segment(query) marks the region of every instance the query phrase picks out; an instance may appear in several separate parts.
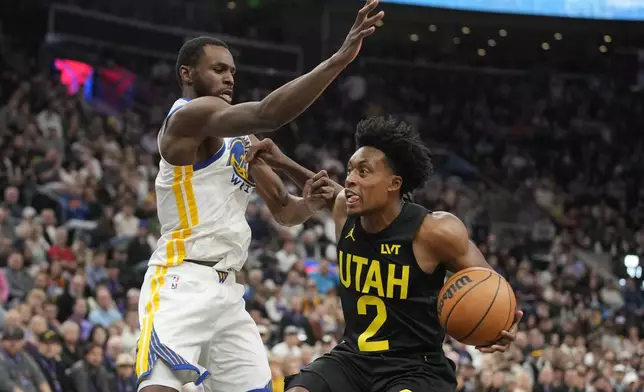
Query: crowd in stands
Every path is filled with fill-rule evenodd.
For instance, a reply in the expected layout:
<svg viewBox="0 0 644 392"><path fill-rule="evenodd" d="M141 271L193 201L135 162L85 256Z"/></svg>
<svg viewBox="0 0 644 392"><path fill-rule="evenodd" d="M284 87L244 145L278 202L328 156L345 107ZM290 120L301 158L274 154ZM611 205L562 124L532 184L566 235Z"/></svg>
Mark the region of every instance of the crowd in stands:
<svg viewBox="0 0 644 392"><path fill-rule="evenodd" d="M311 110L275 137L290 156L313 170L325 169L341 182L356 122L365 116L391 113L417 126L432 147L449 149L471 163L483 178L504 188L516 199L540 206L541 227L509 246L491 231L489 183L451 176L442 171L414 196L430 209L451 211L465 222L489 263L509 280L525 313L516 342L507 353L484 355L448 338L443 348L456 365L460 391L519 392L644 391L644 294L639 280L627 278L622 288L574 256L575 245L613 256L615 273L620 273L618 261L626 254L644 256L643 208L644 189L637 171L642 166L643 138L636 136L644 126L642 96L614 80L587 78L570 80L528 75L490 75L477 72L409 72L398 69L358 66L339 80ZM70 96L49 68L2 58L0 62L0 337L0 391L135 392L134 358L139 331L137 305L144 266L155 246L159 231L154 190L157 161L156 133L168 102L145 112L126 110L118 115L106 115L94 109L81 94ZM335 289L338 283L333 224L328 212L321 212L301 226L279 227L259 198L248 206L247 219L254 235L249 260L236 279L246 287L246 304L266 344L276 392L282 391L284 378L330 350L341 338L344 320ZM248 84L237 94L240 101L263 96L269 89ZM530 244L546 243L547 262L535 262ZM161 78L155 82L172 90L175 82Z"/></svg>

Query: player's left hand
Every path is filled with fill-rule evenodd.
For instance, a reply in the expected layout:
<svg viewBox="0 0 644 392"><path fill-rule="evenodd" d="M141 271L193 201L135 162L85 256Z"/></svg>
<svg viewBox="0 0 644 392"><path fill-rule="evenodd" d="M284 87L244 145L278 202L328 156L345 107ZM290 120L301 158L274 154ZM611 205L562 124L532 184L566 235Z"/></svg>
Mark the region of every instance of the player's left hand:
<svg viewBox="0 0 644 392"><path fill-rule="evenodd" d="M303 191L303 198L308 207L311 212L315 212L325 207L333 199L335 192L335 188L333 183L324 169L306 182Z"/></svg>
<svg viewBox="0 0 644 392"><path fill-rule="evenodd" d="M273 168L277 168L284 158L285 157L283 153L275 143L270 138L265 138L260 141L252 144L246 158L246 160L250 165L256 161L260 160Z"/></svg>
<svg viewBox="0 0 644 392"><path fill-rule="evenodd" d="M512 327L511 327L509 331L501 331L501 338L497 341L489 345L485 346L477 346L476 349L483 353L505 352L511 344L516 338L516 334L518 331L518 327L521 320L523 316L523 312L520 310L515 311L514 323Z"/></svg>

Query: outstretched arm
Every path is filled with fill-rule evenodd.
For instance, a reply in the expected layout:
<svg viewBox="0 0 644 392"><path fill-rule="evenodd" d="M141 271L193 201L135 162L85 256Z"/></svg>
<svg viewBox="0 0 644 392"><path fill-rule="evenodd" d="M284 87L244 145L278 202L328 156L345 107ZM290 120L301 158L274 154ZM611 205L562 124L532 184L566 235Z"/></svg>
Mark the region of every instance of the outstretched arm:
<svg viewBox="0 0 644 392"><path fill-rule="evenodd" d="M330 179L324 170L317 174L300 165L284 154L280 150L271 139L267 138L253 143L247 157L249 164L259 161L268 165L274 169L282 172L288 176L300 189L304 189L307 182L311 180L311 187L315 190L323 189L323 192L332 193L332 197L328 197L326 207L330 210L334 210L335 199L344 188Z"/></svg>
<svg viewBox="0 0 644 392"><path fill-rule="evenodd" d="M267 164L258 161L250 166L250 173L256 182L256 190L258 194L266 204L277 223L286 226L293 226L302 223L310 218L314 212L310 210L304 199L290 194L286 189L285 185L279 177Z"/></svg>
<svg viewBox="0 0 644 392"><path fill-rule="evenodd" d="M256 188L257 192L264 201L278 223L285 226L292 226L302 223L307 220L317 211L325 206L334 195L334 189L320 179L327 178L325 172L313 174L311 178L306 180L302 187L303 195L299 197L289 194L282 180L262 158L257 158L248 164L250 172L257 184ZM252 145L256 146L260 142L253 134L251 137Z"/></svg>
<svg viewBox="0 0 644 392"><path fill-rule="evenodd" d="M202 97L190 101L169 120L167 126L168 131L177 136L191 136L230 137L241 136L259 132L275 131L298 116L313 103L346 66L354 60L360 49L363 39L375 31L374 24L385 16L382 11L374 15L368 16L377 6L379 0L368 0L365 6L359 11L355 22L341 47L335 54L308 73L280 87L261 101L232 105L217 97Z"/></svg>

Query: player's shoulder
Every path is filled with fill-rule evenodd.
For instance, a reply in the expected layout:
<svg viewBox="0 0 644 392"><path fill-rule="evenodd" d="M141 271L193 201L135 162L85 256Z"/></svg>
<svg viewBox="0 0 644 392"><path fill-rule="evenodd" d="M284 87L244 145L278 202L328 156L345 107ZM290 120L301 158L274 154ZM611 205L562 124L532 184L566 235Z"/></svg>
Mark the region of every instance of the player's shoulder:
<svg viewBox="0 0 644 392"><path fill-rule="evenodd" d="M441 211L436 211L430 212L428 211L420 228L417 235L419 238L433 243L434 242L468 241L469 237L467 229L462 221L457 217L449 212Z"/></svg>
<svg viewBox="0 0 644 392"><path fill-rule="evenodd" d="M168 132L176 135L193 136L197 134L201 134L210 117L215 113L230 106L229 104L219 97L207 96L190 99L182 98L176 101L168 116L166 125Z"/></svg>

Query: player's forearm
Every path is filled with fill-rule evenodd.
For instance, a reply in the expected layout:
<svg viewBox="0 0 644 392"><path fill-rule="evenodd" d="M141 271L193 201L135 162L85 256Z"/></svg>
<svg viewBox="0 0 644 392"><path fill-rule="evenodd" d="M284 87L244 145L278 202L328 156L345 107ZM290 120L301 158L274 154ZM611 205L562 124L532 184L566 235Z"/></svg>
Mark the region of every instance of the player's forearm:
<svg viewBox="0 0 644 392"><path fill-rule="evenodd" d="M199 136L224 137L236 137L261 132L272 132L277 130L287 123L295 119L314 102L347 65L346 61L337 56L333 56L320 64L310 72L295 79L274 91L261 101L257 102L248 102L235 105L231 105L218 97L201 97L193 100L185 105L183 109L177 111L167 125L167 132L179 135L186 135L193 136L196 132Z"/></svg>
<svg viewBox="0 0 644 392"><path fill-rule="evenodd" d="M272 130L276 130L283 125L293 120L297 117L312 104L341 72L346 67L346 63L334 57L331 57L320 64L310 72L297 78L274 91L261 101L259 107L259 116L269 120L272 125Z"/></svg>
<svg viewBox="0 0 644 392"><path fill-rule="evenodd" d="M293 226L304 222L313 214L306 205L303 199L292 195L288 191L285 185L276 173L267 165L261 162L258 162L250 165L250 172L257 184L256 191L265 203L276 221L280 224L286 226Z"/></svg>
<svg viewBox="0 0 644 392"><path fill-rule="evenodd" d="M301 191L304 188L306 181L314 177L316 173L300 165L289 157L285 155L280 159L280 162L273 168L280 171L288 176L295 184Z"/></svg>
<svg viewBox="0 0 644 392"><path fill-rule="evenodd" d="M315 212L310 210L310 209L303 198L291 196L290 195L288 204L282 207L277 213L273 215L276 221L283 226L293 226L306 222Z"/></svg>
<svg viewBox="0 0 644 392"><path fill-rule="evenodd" d="M290 158L285 155L277 167L273 169L279 170L285 174L301 189L303 189L306 182L317 174L307 169ZM327 207L332 210L335 198L344 188L343 186L332 181L331 181L335 189L333 200L330 200Z"/></svg>

